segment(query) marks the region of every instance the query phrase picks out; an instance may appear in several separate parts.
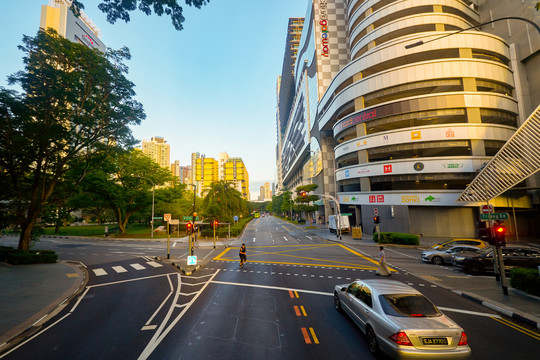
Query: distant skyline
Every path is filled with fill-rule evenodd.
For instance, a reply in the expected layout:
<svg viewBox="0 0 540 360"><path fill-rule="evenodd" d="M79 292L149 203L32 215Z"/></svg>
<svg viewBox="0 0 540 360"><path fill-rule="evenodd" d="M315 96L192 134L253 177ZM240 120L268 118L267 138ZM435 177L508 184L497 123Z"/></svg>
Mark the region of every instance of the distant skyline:
<svg viewBox="0 0 540 360"><path fill-rule="evenodd" d="M154 137L163 137L171 147L171 162L178 160L183 165L191 165L191 153L196 152L215 158L221 152L227 152L229 156L242 158L249 173L251 199L257 199L260 188L265 182L275 183L276 161L276 92L277 78L281 73L289 17L304 17L310 0L280 0L264 1L242 0L214 0L200 9L190 7L180 0L186 20L182 31L176 31L167 16L145 15L139 11L132 12L129 24L119 20L113 25L106 22L106 15L97 8L98 0L84 0L84 12L101 31L101 39L109 48L117 49L127 45L133 58L126 63L130 69L128 77L136 86L137 100L143 104L147 117L140 126L132 127L134 137L140 141ZM16 48L22 44L23 35L35 36L39 28L41 5L48 5L48 0L25 0L21 1L4 1L0 18L4 37L1 44L0 71L0 86L8 87L7 76L23 69L22 52Z"/></svg>

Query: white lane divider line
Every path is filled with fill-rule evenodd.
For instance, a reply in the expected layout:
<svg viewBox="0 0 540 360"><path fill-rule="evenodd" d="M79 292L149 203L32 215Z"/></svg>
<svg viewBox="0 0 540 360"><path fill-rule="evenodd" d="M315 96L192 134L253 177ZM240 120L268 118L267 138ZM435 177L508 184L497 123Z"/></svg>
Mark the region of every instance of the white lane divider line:
<svg viewBox="0 0 540 360"><path fill-rule="evenodd" d="M128 271L124 268L125 267L120 266L113 266L113 270L114 270L118 273L123 273Z"/></svg>
<svg viewBox="0 0 540 360"><path fill-rule="evenodd" d="M130 264L130 266L134 268L136 270L142 270L146 269L145 267L137 263L133 263L135 264Z"/></svg>
<svg viewBox="0 0 540 360"><path fill-rule="evenodd" d="M285 241L289 241L288 240L284 235L283 238Z"/></svg>
<svg viewBox="0 0 540 360"><path fill-rule="evenodd" d="M96 269L92 269L96 276L102 276L107 275L107 273L104 269L100 268Z"/></svg>
<svg viewBox="0 0 540 360"><path fill-rule="evenodd" d="M256 238L253 238L253 242L257 241L256 240Z"/></svg>

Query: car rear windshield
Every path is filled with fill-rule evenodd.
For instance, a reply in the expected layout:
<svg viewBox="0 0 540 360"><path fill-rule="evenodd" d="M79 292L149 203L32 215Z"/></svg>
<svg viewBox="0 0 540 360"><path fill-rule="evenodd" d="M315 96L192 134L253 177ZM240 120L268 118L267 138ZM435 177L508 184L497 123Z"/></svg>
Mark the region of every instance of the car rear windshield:
<svg viewBox="0 0 540 360"><path fill-rule="evenodd" d="M388 294L386 295L380 295L379 299L383 309L386 314L391 316L412 317L432 317L441 316L442 314L429 300L422 295L406 294Z"/></svg>

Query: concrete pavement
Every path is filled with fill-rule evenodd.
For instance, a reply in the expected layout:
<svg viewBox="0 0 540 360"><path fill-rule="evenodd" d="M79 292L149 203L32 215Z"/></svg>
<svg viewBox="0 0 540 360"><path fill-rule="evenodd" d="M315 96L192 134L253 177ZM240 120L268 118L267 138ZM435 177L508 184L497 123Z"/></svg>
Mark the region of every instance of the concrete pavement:
<svg viewBox="0 0 540 360"><path fill-rule="evenodd" d="M59 312L70 300L83 290L87 280L86 270L79 264L68 262L59 262L55 264L22 265L12 266L0 262L0 353L16 344L18 340L38 331L42 324ZM500 285L494 279L487 281L485 277L473 278L468 282L447 280L435 283L471 300L490 308L504 315L527 323L540 330L540 298L509 287L509 295L503 295ZM299 233L316 236L349 245L379 246L372 239L371 235L364 234L362 239L353 239L350 234L343 234L341 239L331 232L323 225L298 225L290 224L298 229ZM161 259L168 262L188 276L202 265L188 266L185 259ZM422 237L420 247L428 247L444 239L436 238ZM224 248L237 239L216 241L216 248ZM212 241L198 243L198 247L213 247ZM426 281L434 282L433 278L425 278Z"/></svg>

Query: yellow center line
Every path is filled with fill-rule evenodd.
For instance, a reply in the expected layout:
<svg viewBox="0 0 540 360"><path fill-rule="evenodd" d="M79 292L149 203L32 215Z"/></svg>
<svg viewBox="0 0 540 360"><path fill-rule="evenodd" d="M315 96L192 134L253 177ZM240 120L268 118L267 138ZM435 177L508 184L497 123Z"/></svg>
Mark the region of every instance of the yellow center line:
<svg viewBox="0 0 540 360"><path fill-rule="evenodd" d="M312 336L314 340L315 344L319 344L319 342L317 336L316 336L314 331L313 328L309 327L311 328L309 328Z"/></svg>
<svg viewBox="0 0 540 360"><path fill-rule="evenodd" d="M300 308L302 312L303 316L307 317L307 314L303 306L300 306Z"/></svg>
<svg viewBox="0 0 540 360"><path fill-rule="evenodd" d="M505 325L525 334L537 340L540 340L540 335L526 328L522 327L519 325L513 323L505 319L492 317L491 318Z"/></svg>

